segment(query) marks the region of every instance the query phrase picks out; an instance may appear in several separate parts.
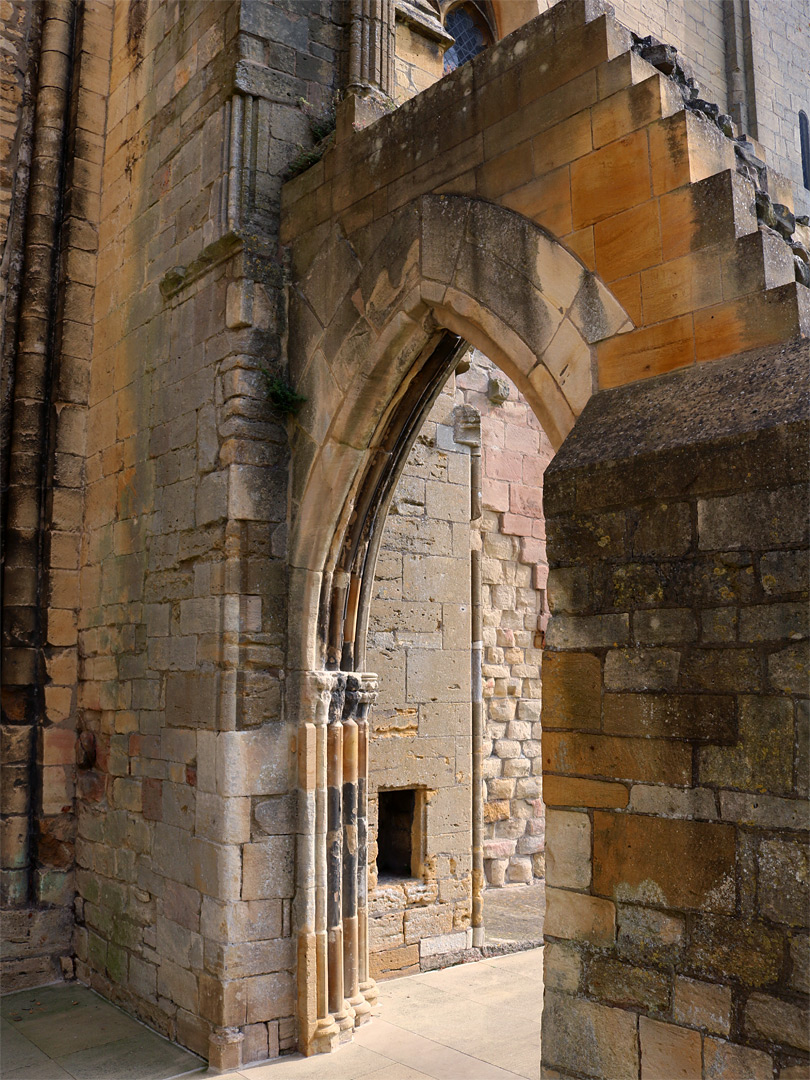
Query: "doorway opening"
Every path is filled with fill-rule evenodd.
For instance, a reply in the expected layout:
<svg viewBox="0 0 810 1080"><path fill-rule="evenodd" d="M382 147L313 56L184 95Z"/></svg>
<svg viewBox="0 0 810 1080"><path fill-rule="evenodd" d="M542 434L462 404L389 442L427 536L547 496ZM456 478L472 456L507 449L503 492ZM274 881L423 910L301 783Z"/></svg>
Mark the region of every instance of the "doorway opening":
<svg viewBox="0 0 810 1080"><path fill-rule="evenodd" d="M380 540L366 639L366 667L378 673L378 701L370 715L369 778L369 962L375 980L415 973L541 943L544 887L544 820L541 777L540 666L547 618L545 536L542 508L542 475L554 451L520 390L482 353L471 348L454 368L419 429L394 488ZM483 934L474 936L475 872L473 822L479 814L484 917ZM468 430L473 417L480 433L480 511L471 517L473 472ZM481 759L475 765L471 718L476 679L482 712ZM473 631L472 597L479 595L481 627ZM474 640L481 635L478 673Z"/></svg>

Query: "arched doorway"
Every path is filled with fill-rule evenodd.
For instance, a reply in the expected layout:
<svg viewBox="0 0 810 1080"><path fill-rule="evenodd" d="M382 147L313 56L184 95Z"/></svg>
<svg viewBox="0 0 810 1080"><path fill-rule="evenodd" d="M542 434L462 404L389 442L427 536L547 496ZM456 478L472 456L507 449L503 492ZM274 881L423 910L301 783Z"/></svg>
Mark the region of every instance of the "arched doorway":
<svg viewBox="0 0 810 1080"><path fill-rule="evenodd" d="M301 797L297 887L299 1019L302 1049L311 1053L329 1049L366 1017L377 992L368 974L366 935L366 789L368 718L376 680L364 670L366 625L380 535L394 485L425 416L463 350L471 343L487 354L521 389L555 447L559 446L594 390L592 345L632 326L624 310L594 274L547 232L516 213L466 196L425 196L349 236L335 226L300 273L291 308L291 359L296 368L296 389L307 399L292 439L299 474L293 480L294 525L291 539L290 718L296 726Z"/></svg>

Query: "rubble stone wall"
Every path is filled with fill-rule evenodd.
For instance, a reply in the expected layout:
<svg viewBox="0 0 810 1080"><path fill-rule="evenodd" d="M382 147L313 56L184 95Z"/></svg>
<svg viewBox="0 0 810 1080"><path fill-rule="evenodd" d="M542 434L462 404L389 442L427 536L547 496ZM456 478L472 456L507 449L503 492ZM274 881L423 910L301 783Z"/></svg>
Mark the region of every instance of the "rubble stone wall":
<svg viewBox="0 0 810 1080"><path fill-rule="evenodd" d="M485 871L490 888L510 883L529 883L544 876L544 819L541 770L540 668L544 629L547 620L545 534L542 500L543 473L554 452L536 417L515 384L476 349L470 369L456 380L462 399L479 410L482 420L482 491L484 512L481 520L483 632L483 691L486 712L484 834Z"/></svg>
<svg viewBox="0 0 810 1080"><path fill-rule="evenodd" d="M797 345L726 361L594 399L546 475L546 504L552 609L543 666L544 792L547 809L547 895L543 1061L549 1076L637 1077L641 1076L799 1077L808 1069L808 906L808 558L807 345Z"/></svg>

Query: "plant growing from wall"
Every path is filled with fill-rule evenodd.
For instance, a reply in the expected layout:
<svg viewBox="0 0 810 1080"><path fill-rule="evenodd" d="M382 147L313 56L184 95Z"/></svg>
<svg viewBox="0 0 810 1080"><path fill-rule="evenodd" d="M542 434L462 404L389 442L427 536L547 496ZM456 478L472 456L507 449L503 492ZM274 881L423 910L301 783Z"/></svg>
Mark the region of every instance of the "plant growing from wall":
<svg viewBox="0 0 810 1080"><path fill-rule="evenodd" d="M273 407L283 414L294 414L307 399L303 396L299 395L287 380L272 372L266 367L262 366L261 370L265 383L268 399Z"/></svg>
<svg viewBox="0 0 810 1080"><path fill-rule="evenodd" d="M332 142L337 123L337 108L338 100L336 96L324 111L318 112L313 104L303 98L298 98L298 105L308 118L314 144L310 149L298 144L298 153L290 163L287 173L287 179L297 176L319 161Z"/></svg>

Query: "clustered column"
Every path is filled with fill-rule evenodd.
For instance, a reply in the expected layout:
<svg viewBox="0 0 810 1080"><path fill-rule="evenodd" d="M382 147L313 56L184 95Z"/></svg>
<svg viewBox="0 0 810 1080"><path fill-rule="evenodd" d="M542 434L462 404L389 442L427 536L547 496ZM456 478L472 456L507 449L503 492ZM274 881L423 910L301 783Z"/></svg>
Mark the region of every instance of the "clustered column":
<svg viewBox="0 0 810 1080"><path fill-rule="evenodd" d="M351 0L351 18L349 26L349 90L363 96L376 92L388 96L393 93L395 53L395 0Z"/></svg>
<svg viewBox="0 0 810 1080"><path fill-rule="evenodd" d="M370 1017L371 1006L376 1000L376 986L368 975L367 904L367 800L368 714L376 694L376 676L325 672L309 672L310 693L304 697L299 744L299 775L301 786L301 822L299 832L298 930L299 938L299 995L302 1044L308 1054L327 1052Z"/></svg>

